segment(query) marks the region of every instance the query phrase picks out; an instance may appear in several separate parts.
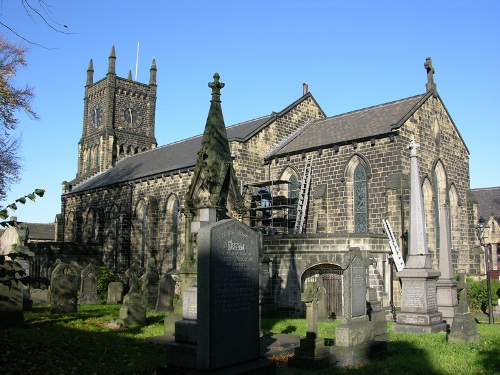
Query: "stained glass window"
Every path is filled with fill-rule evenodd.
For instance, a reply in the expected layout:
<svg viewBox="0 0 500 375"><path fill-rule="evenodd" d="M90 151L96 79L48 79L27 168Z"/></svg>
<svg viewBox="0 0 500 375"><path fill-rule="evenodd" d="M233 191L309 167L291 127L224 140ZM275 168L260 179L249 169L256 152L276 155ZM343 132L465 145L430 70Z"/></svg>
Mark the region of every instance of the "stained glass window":
<svg viewBox="0 0 500 375"><path fill-rule="evenodd" d="M355 233L368 233L368 224L367 183L367 176L366 169L360 164L355 168L354 175L354 213L355 229Z"/></svg>

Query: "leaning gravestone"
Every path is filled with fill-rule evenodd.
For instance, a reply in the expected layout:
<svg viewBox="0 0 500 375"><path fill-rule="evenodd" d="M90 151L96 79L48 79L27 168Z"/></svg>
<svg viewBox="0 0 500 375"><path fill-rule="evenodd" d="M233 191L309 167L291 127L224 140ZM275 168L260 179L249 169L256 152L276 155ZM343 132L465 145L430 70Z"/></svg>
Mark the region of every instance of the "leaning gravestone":
<svg viewBox="0 0 500 375"><path fill-rule="evenodd" d="M123 294L124 290L123 283L119 281L115 281L117 282L109 282L108 287L107 304L117 304L122 303L123 299Z"/></svg>
<svg viewBox="0 0 500 375"><path fill-rule="evenodd" d="M158 296L155 311L158 312L173 311L173 303L175 291L176 282L171 273L166 273L160 280L158 284Z"/></svg>
<svg viewBox="0 0 500 375"><path fill-rule="evenodd" d="M15 324L21 324L23 321L23 284L20 282L11 282L10 286L0 282L0 326L7 326ZM9 272L15 272L22 271L22 266L17 262L8 259L2 264L2 268ZM2 281L7 282L8 277L4 277Z"/></svg>
<svg viewBox="0 0 500 375"><path fill-rule="evenodd" d="M172 363L176 366L208 373L224 368L227 373L275 374L275 364L260 360L259 321L259 267L258 234L247 226L234 219L229 219L210 224L201 228L198 233L197 300L196 306L197 312L195 325L197 334L197 343L189 345L172 342L167 348L167 369ZM188 356L183 349L195 348L195 357ZM183 307L183 315L188 313ZM177 322L176 324L176 342L177 340Z"/></svg>
<svg viewBox="0 0 500 375"><path fill-rule="evenodd" d="M70 265L63 263L59 263L52 272L50 288L51 300L51 313L70 313L77 312L77 305L78 287L79 277L76 271Z"/></svg>
<svg viewBox="0 0 500 375"><path fill-rule="evenodd" d="M79 301L80 305L89 304L98 304L99 302L97 294L97 269L93 264L89 263L87 267L81 271L81 281Z"/></svg>

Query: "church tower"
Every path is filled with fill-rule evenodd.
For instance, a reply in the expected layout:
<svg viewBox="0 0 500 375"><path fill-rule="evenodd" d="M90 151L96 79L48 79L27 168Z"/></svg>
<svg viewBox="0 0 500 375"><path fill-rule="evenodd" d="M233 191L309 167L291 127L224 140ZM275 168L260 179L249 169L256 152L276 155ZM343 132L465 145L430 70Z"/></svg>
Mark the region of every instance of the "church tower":
<svg viewBox="0 0 500 375"><path fill-rule="evenodd" d="M155 136L155 116L157 87L156 82L156 63L154 58L151 65L149 85L133 81L130 70L127 79L118 77L115 72L116 55L114 45L109 56L108 72L104 78L94 83L93 78L94 71L92 58L89 63L85 88L83 132L78 145L78 163L77 180L81 181L97 173L101 173L111 167L121 158L155 148L157 144Z"/></svg>

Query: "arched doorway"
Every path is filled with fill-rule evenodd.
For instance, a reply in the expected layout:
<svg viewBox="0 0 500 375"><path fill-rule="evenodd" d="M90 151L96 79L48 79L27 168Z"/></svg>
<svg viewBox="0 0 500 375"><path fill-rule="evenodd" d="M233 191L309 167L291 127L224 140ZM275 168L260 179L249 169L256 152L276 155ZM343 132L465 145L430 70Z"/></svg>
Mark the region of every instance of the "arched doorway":
<svg viewBox="0 0 500 375"><path fill-rule="evenodd" d="M330 264L318 264L306 270L302 276L302 282L303 290L306 290L309 283L320 282L323 286L326 298L320 304L318 311L318 318L338 318L343 316L342 301L342 270L338 265Z"/></svg>

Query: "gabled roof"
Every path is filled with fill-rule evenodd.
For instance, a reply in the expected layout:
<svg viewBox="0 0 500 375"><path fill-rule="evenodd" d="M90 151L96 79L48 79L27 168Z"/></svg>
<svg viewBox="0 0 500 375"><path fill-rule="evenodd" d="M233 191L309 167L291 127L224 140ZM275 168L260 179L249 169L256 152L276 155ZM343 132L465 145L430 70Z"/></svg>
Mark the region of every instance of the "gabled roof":
<svg viewBox="0 0 500 375"><path fill-rule="evenodd" d="M322 148L334 145L340 145L355 141L364 140L393 133L394 129L400 126L401 120L413 111L421 104L421 100L427 95L423 94L400 100L346 113L321 120L311 123L300 132L302 133L293 139L279 150L275 151L275 155L291 154L308 150Z"/></svg>
<svg viewBox="0 0 500 375"><path fill-rule="evenodd" d="M489 188L470 189L477 203L478 207L478 213L479 217L483 216L482 217L487 220L489 219L492 214L498 221L500 218L500 187L493 187Z"/></svg>
<svg viewBox="0 0 500 375"><path fill-rule="evenodd" d="M197 152L200 148L202 139L202 134L189 138L121 159L112 167L103 173L96 175L73 187L70 194L141 179L170 174L193 169L196 163L197 157ZM315 101L311 94L307 93L278 113L273 112L271 115L261 117L251 120L226 127L227 136L229 141L245 141L273 122L278 117L282 116L299 104L310 97Z"/></svg>

